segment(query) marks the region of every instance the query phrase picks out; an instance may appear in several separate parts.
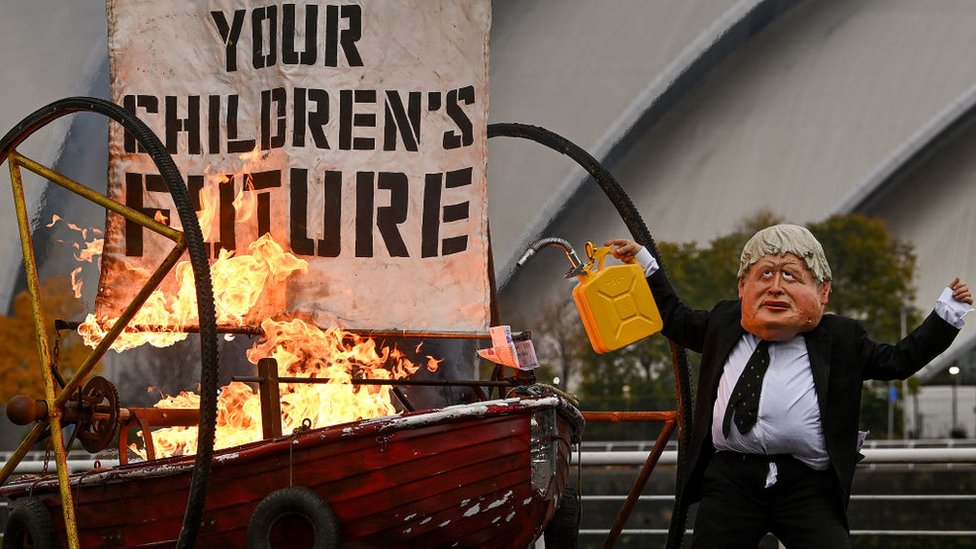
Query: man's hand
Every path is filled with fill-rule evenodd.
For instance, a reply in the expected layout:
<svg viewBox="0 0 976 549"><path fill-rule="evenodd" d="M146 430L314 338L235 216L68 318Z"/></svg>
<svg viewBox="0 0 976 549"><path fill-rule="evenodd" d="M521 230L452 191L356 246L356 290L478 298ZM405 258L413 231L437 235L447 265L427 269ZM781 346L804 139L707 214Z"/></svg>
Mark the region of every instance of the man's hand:
<svg viewBox="0 0 976 549"><path fill-rule="evenodd" d="M631 264L635 262L635 255L644 247L633 241L625 239L616 239L605 242L604 246L613 246L615 247L612 253L615 258L625 263Z"/></svg>
<svg viewBox="0 0 976 549"><path fill-rule="evenodd" d="M956 300L971 305L973 304L973 298L968 285L957 277L948 286L952 291L952 297Z"/></svg>

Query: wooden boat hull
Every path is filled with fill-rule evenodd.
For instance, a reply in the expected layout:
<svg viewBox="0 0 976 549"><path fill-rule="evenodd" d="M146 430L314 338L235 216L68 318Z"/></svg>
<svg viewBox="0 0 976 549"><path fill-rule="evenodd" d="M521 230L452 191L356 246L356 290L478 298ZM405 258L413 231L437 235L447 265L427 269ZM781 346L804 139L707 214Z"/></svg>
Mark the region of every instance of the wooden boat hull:
<svg viewBox="0 0 976 549"><path fill-rule="evenodd" d="M553 515L566 482L572 445L579 439L584 421L578 410L556 396L491 401L338 425L216 451L199 540L199 547L245 547L247 526L256 505L271 492L289 486L306 486L326 502L338 520L342 547L526 547L538 538ZM174 544L181 527L192 470L192 455L127 465L71 476L81 547L166 547ZM64 536L56 480L23 480L0 488L0 495L15 501L29 497L41 499L50 509L58 536ZM285 546L296 547L311 534L301 528L284 528L274 534Z"/></svg>

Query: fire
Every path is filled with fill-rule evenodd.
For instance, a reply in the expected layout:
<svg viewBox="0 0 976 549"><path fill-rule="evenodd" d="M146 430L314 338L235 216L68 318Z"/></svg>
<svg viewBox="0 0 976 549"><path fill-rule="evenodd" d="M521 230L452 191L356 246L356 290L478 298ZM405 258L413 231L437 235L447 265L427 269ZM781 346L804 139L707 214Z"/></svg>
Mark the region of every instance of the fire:
<svg viewBox="0 0 976 549"><path fill-rule="evenodd" d="M280 377L306 377L328 379L328 383L300 384L280 384L280 395L282 433L291 433L307 419L314 428L396 413L388 386L350 384L351 378L400 379L415 372L421 367L405 357L397 348L378 347L375 341L335 328L321 329L298 319L284 321L265 320L261 325L266 336L246 353L252 364L267 356L277 359ZM218 400L217 422L214 449L221 449L262 439L260 396L249 386L241 383L232 383L222 388ZM159 457L192 454L196 451L197 427L170 427L152 432L154 446ZM178 395L163 398L156 406L160 408L199 408L199 396L190 392L182 392ZM438 364L438 359L427 357L428 363ZM140 449L133 445L129 448L144 456Z"/></svg>
<svg viewBox="0 0 976 549"><path fill-rule="evenodd" d="M213 282L217 323L223 325L241 325L244 314L256 303L265 286L277 286L293 273L306 271L307 263L281 248L269 235L264 235L248 246L249 254L238 256L224 249L211 267ZM198 321L195 289L192 268L188 260L177 264L174 270L179 290L174 294L167 294L158 289L153 292L122 334L113 342L112 349L121 351L137 347L147 343L157 347L165 347L186 339L187 333L180 331L183 327L195 325ZM95 315L89 314L78 330L87 345L94 347L102 340L114 324L115 319L96 319ZM159 331L143 331L138 327L158 327Z"/></svg>
<svg viewBox="0 0 976 549"><path fill-rule="evenodd" d="M411 375L423 366L435 372L441 360L428 356L424 365L412 363L398 348L379 347L375 341L332 327L323 329L296 318L280 320L264 319L261 324L264 335L246 355L254 365L267 356L276 359L280 377L307 377L329 379L327 383L281 383L280 392L282 432L290 433L307 420L313 428L396 413L389 386L350 384L351 378L398 379ZM282 288L288 277L307 272L307 262L285 250L266 233L248 246L247 253L236 254L222 249L211 270L218 326L241 326L266 288ZM111 348L121 351L147 344L163 348L188 337L182 327L198 325L196 297L191 264L187 261L177 264L173 275L179 288L174 294L155 290ZM260 398L253 388L241 383L232 383L222 388L219 396L215 448L223 448L262 439ZM197 427L174 427L152 432L157 457L192 454L196 452ZM117 319L97 319L90 313L78 331L92 348L101 341ZM203 234L207 239L216 212L215 185L208 185L202 191L198 216ZM234 201L237 222L247 221L257 207L252 184L246 180ZM156 408L199 408L199 396L189 391L161 398ZM263 158L257 150L240 156L249 171ZM75 257L80 259L102 253L101 240L88 246ZM207 175L211 184L229 180L224 174ZM134 445L129 448L145 457L144 452Z"/></svg>
<svg viewBox="0 0 976 549"><path fill-rule="evenodd" d="M307 263L286 251L266 233L249 245L247 254L238 255L223 249L211 266L217 324L225 326L242 326L245 315L257 302L264 288L277 286L294 273L307 271ZM160 289L155 290L124 331L112 344L112 349L119 352L146 344L165 348L187 338L184 327L198 325L194 279L190 261L181 261L174 269L177 288L176 292L167 294ZM89 313L79 331L87 345L94 347L102 340L115 323L115 318L98 318ZM216 184L203 187L201 194L201 210L197 215L205 239L209 235L217 211ZM234 200L238 223L248 219L256 207L252 183L246 181ZM262 158L260 151L256 150L239 156L245 165L239 172L253 171ZM208 169L208 182L219 183L229 180L227 174L210 174ZM157 210L155 220L165 224L168 220ZM97 246L97 254L102 252L101 240ZM147 332L146 327L154 328Z"/></svg>
<svg viewBox="0 0 976 549"><path fill-rule="evenodd" d="M51 222L45 226L49 228L53 227L60 222L66 225L69 230L79 233L83 243L73 242L72 246L77 252L73 255L77 261L82 262L92 263L95 256L101 255L103 248L104 239L97 237L103 233L100 230L92 228L83 228L71 223L66 222L59 215L53 214ZM71 272L71 286L76 298L81 298L82 294L83 282L79 276L82 272L82 268L78 267Z"/></svg>

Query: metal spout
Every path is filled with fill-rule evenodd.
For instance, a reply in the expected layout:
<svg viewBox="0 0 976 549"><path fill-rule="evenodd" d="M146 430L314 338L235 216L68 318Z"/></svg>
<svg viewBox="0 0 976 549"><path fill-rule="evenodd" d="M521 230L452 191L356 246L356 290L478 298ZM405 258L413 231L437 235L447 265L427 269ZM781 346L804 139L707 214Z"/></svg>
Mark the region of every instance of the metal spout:
<svg viewBox="0 0 976 549"><path fill-rule="evenodd" d="M556 237L548 237L540 239L531 245L516 262L517 267L521 267L540 250L544 247L549 246L558 246L563 250L572 266L571 270L564 275L568 278L576 276L582 272L583 266L571 244L564 239Z"/></svg>

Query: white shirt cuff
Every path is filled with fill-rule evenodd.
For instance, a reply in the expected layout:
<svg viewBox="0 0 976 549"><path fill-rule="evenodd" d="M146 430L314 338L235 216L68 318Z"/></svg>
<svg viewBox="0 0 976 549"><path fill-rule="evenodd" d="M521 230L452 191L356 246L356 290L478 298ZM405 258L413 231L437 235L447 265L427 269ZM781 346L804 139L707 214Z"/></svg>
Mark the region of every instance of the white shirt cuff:
<svg viewBox="0 0 976 549"><path fill-rule="evenodd" d="M952 297L952 291L949 287L945 287L935 304L935 312L945 321L956 328L961 329L964 325L964 316L974 310L971 306Z"/></svg>
<svg viewBox="0 0 976 549"><path fill-rule="evenodd" d="M634 256L636 261L644 270L645 277L648 277L655 273L659 268L656 258L648 251L646 247L642 247Z"/></svg>

